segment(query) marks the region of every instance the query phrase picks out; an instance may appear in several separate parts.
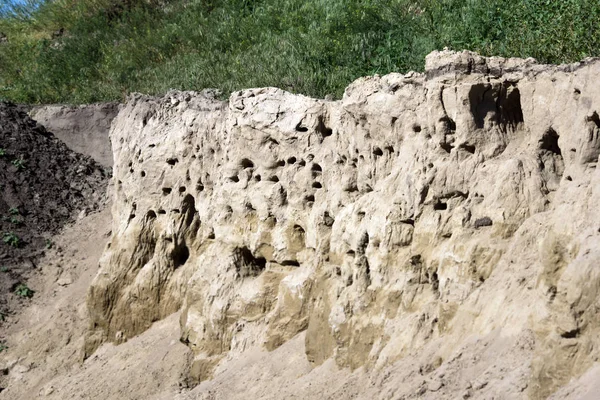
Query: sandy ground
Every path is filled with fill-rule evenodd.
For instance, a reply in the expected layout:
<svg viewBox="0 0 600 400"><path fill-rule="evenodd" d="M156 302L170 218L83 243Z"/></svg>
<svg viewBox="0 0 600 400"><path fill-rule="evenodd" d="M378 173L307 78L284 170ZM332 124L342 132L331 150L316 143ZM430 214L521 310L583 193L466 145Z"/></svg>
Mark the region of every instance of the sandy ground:
<svg viewBox="0 0 600 400"><path fill-rule="evenodd" d="M468 338L462 348L441 363L431 357L440 343L432 342L420 351L381 369L339 370L331 359L314 369L304 356L304 334L299 335L273 352L254 348L237 357L223 360L215 372L214 378L189 389L187 376L191 355L187 347L179 342L179 322L177 313L153 325L148 331L119 346L105 344L90 358L82 362L81 351L87 320L85 302L86 290L97 271L97 264L110 232L110 213L108 209L83 218L55 238L56 247L40 262L40 271L29 280L37 294L19 315L11 318L2 325L9 348L0 354L0 366L5 374L0 377L0 399L151 399L156 400L283 399L525 399L532 345L532 336L527 331L516 337L500 337L495 332L486 337ZM600 399L600 364L562 389L551 398L592 400Z"/></svg>
<svg viewBox="0 0 600 400"><path fill-rule="evenodd" d="M178 341L179 335L178 315L174 315L156 324L148 332L118 347L109 344L102 347L89 359L81 364L81 351L87 320L85 301L86 291L97 270L98 260L103 250L110 231L110 211L107 207L104 211L90 215L65 229L63 233L55 238L56 249L49 252L39 263L40 272L30 277L29 283L36 293L30 304L18 315L7 320L2 329L9 348L0 354L0 365L6 373L1 378L0 387L6 388L0 393L0 399L145 399L161 391L173 392L186 383L188 348Z"/></svg>

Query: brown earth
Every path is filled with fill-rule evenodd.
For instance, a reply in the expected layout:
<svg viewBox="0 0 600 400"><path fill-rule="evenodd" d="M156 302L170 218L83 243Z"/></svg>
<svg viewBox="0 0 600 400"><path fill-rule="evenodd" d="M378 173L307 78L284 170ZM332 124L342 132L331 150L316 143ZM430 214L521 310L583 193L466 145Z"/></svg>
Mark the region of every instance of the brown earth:
<svg viewBox="0 0 600 400"><path fill-rule="evenodd" d="M28 112L34 119L43 125L72 150L79 153L88 155L107 169L113 166L113 156L108 133L112 121L119 111L119 103L98 103L96 104L72 106L68 105L47 105L34 107Z"/></svg>
<svg viewBox="0 0 600 400"><path fill-rule="evenodd" d="M89 157L74 152L41 125L29 117L21 107L6 103L0 103L0 233L2 240L0 244L0 312L3 317L15 310L39 289L26 282L28 277L46 251L54 246L52 237L66 224L78 216L100 208L106 200L106 186L109 178L104 168Z"/></svg>

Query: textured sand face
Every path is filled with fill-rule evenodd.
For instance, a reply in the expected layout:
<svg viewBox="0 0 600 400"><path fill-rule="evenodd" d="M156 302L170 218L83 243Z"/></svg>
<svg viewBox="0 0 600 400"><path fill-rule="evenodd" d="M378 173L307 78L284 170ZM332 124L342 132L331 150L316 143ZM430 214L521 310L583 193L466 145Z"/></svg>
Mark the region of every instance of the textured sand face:
<svg viewBox="0 0 600 400"><path fill-rule="evenodd" d="M88 295L91 322L84 351L88 356L104 341L120 343L145 331L155 322L181 309L181 338L195 354L191 374L201 382L213 376L216 364L256 346L272 351L304 331L305 358L315 367L330 359L339 367L382 371L404 360L420 360L404 379L417 397L454 398L458 389L471 396L503 393L510 398L545 398L572 377L582 375L598 357L598 304L600 244L600 174L596 167L600 150L600 94L597 82L599 61L557 67L537 65L531 60L485 58L469 53L437 52L427 57L427 73L361 78L348 87L341 102L325 102L270 88L235 92L227 102L219 102L206 93L172 93L160 99L133 95L114 121L111 132L114 154L114 196L112 236ZM457 382L472 382L463 371L479 369L476 361L462 365L460 359L461 348L477 349L490 360L509 353L518 363L498 361L480 383L435 382L424 386L409 374L426 374L447 369ZM503 346L484 352L486 340Z"/></svg>

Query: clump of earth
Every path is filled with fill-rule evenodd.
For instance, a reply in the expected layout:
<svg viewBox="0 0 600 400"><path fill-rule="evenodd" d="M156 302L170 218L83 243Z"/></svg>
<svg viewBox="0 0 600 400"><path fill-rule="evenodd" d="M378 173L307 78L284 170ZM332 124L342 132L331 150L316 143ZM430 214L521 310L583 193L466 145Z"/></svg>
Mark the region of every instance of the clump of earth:
<svg viewBox="0 0 600 400"><path fill-rule="evenodd" d="M99 209L105 201L106 187L110 171L89 157L72 151L51 133L27 115L24 109L11 103L0 103L0 312L2 317L13 310L23 299L33 296L35 289L27 286L27 276L36 266L36 262L45 251L54 246L51 238L67 223L88 212Z"/></svg>

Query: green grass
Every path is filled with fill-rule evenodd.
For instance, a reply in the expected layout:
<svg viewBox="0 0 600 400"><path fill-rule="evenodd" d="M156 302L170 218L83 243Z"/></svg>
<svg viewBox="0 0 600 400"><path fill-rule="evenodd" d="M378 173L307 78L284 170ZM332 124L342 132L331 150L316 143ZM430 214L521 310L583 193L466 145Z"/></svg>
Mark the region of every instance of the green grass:
<svg viewBox="0 0 600 400"><path fill-rule="evenodd" d="M294 92L320 97L331 94L338 98L350 82L360 76L423 69L425 54L446 47L457 50L468 49L487 55L534 57L542 62L557 63L577 61L585 57L600 55L600 2L594 0L254 0L56 0L36 7L4 13L0 20L0 31L6 35L8 41L0 45L0 98L25 103L47 103L58 102L81 103L121 99L131 91L159 94L171 89L201 90L205 88L219 88L225 93L249 87L276 86Z"/></svg>

